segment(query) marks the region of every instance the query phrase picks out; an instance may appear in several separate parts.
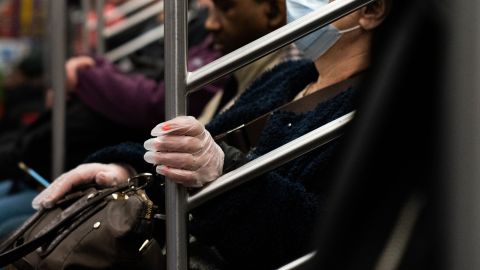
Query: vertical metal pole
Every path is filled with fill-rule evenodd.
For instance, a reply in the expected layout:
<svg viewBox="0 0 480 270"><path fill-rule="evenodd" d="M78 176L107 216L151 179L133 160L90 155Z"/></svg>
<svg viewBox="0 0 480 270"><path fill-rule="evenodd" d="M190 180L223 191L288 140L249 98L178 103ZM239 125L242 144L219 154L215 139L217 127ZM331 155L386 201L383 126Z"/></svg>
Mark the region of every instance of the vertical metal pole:
<svg viewBox="0 0 480 270"><path fill-rule="evenodd" d="M66 6L65 1L50 0L49 3L49 19L51 32L49 30L50 55L51 59L50 63L51 71L51 85L55 92L54 97L52 143L53 147L52 174L53 177L59 176L64 171L65 147L65 89L65 72L64 67L66 51L66 21L65 17L66 11Z"/></svg>
<svg viewBox="0 0 480 270"><path fill-rule="evenodd" d="M90 53L89 48L90 50L89 41L90 31L88 23L88 18L89 12L91 9L91 0L82 0L81 4L82 4L83 21L82 36L82 52L88 54Z"/></svg>
<svg viewBox="0 0 480 270"><path fill-rule="evenodd" d="M165 75L166 93L166 118L170 119L180 115L186 115L186 84L187 68L186 64L187 46L187 1L181 0L165 0L165 53L166 71ZM186 189L182 186L166 180L166 213L167 217L166 230L167 270L186 270L188 265L187 258L187 232L186 228L187 194Z"/></svg>
<svg viewBox="0 0 480 270"><path fill-rule="evenodd" d="M96 43L97 49L96 51L98 55L103 55L105 52L105 41L103 33L104 31L105 26L104 7L104 0L96 0L96 12L97 18L96 33Z"/></svg>
<svg viewBox="0 0 480 270"><path fill-rule="evenodd" d="M447 269L456 269L463 270L480 268L480 180L480 78L478 74L480 67L480 17L480 1L460 0L455 2L447 1L450 6L447 19L451 27L448 35L449 45L449 60L446 75L448 79L444 104L449 109L446 114L447 125L445 125L446 141L449 151L446 156L448 158L447 163L450 169L444 190L452 193L440 198L447 200L445 204L449 214L445 216L445 221L449 226L447 230L448 241L446 245L446 252L449 260Z"/></svg>

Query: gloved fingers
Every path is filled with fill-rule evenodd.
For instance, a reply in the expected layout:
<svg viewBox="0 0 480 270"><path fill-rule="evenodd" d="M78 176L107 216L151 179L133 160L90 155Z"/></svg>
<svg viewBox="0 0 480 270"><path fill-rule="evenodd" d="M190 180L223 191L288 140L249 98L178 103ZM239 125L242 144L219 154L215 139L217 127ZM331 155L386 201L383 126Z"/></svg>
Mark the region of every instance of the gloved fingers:
<svg viewBox="0 0 480 270"><path fill-rule="evenodd" d="M200 135L204 130L203 125L193 117L189 116L180 116L165 122L159 124L154 128L152 129L151 134L153 136L161 136L166 134L179 135L192 136L194 137Z"/></svg>
<svg viewBox="0 0 480 270"><path fill-rule="evenodd" d="M152 151L163 152L176 152L191 153L195 153L201 150L205 141L196 137L186 136L164 135L146 140L144 144L145 149Z"/></svg>
<svg viewBox="0 0 480 270"><path fill-rule="evenodd" d="M58 177L55 181L51 183L49 187L44 190L38 195L34 199L32 202L32 207L35 209L39 209L42 207L47 208L51 208L54 204L57 201L71 190L74 186L79 185L93 181L93 176L83 175L77 172L77 169L74 169L65 173Z"/></svg>
<svg viewBox="0 0 480 270"><path fill-rule="evenodd" d="M179 184L181 184L186 187L201 187L203 184L199 179L198 173L195 171L187 170L172 168L162 165L156 167L157 174L158 173L164 175L168 179Z"/></svg>
<svg viewBox="0 0 480 270"><path fill-rule="evenodd" d="M36 196L32 202L32 207L38 209L42 207L51 208L55 203L57 201L63 197L74 188L73 187L89 183L95 181L100 181L100 184L105 185L109 185L108 181L110 180L112 185L117 184L126 176L125 180L128 179L128 170L118 165L112 164L88 163L90 164L83 164L63 174L59 177L46 189ZM112 180L118 180L116 182Z"/></svg>
<svg viewBox="0 0 480 270"><path fill-rule="evenodd" d="M210 182L218 178L222 174L222 170L224 159L224 155L222 151L219 155L203 155L197 158L200 160L195 163L201 165L196 168L188 168L188 166L180 167L182 166L172 167L169 166L164 163L156 167L157 173L161 174L167 177L171 180L178 183L188 187L201 187L205 183ZM213 151L219 151L216 147L220 148L216 144L212 147Z"/></svg>
<svg viewBox="0 0 480 270"><path fill-rule="evenodd" d="M162 152L152 152L150 151L145 154L144 158L146 162L156 165L159 164L174 168L190 170L197 170L206 163L204 156L196 156L189 153L184 153Z"/></svg>
<svg viewBox="0 0 480 270"><path fill-rule="evenodd" d="M56 181L60 181L60 178L57 178L50 186L45 189L34 198L32 202L32 208L38 210L43 207L43 203L44 204L46 200L50 200L50 195L53 191L57 189L57 185L60 185L60 183ZM47 207L45 208L49 208L52 206L47 204Z"/></svg>
<svg viewBox="0 0 480 270"><path fill-rule="evenodd" d="M222 150L215 142L209 133L199 121L192 117L182 116L160 124L152 130L152 135L158 137L146 141L144 145L148 151L143 158L148 162L158 166L157 172L173 179L172 180L187 186L200 186L204 183L212 181L221 175L223 168L224 154Z"/></svg>

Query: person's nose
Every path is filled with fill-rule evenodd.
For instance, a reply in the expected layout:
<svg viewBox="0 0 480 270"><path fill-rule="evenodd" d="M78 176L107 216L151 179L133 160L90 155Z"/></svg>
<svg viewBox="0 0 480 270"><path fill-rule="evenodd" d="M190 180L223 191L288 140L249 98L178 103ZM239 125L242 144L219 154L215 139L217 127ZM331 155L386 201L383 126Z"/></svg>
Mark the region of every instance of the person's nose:
<svg viewBox="0 0 480 270"><path fill-rule="evenodd" d="M212 32L217 31L221 28L221 24L220 23L217 15L215 11L211 10L210 10L207 18L205 21L204 25L207 30Z"/></svg>

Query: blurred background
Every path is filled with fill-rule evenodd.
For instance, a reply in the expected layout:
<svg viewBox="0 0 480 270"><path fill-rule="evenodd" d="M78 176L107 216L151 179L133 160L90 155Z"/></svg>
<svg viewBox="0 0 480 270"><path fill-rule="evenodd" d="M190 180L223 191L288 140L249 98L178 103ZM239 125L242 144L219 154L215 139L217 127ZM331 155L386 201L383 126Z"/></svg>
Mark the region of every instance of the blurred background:
<svg viewBox="0 0 480 270"><path fill-rule="evenodd" d="M55 34L48 19L50 0L0 0L0 133L8 132L32 123L51 101L45 100L48 96L47 89L51 88L49 81L51 57L50 40ZM161 1L149 0L67 0L63 19L66 27L65 33L58 33L59 38L65 38L65 58L83 54L94 55L102 55L113 62L125 72L134 71L140 71L154 80L163 75L163 69L157 71L151 57L156 53L163 53L163 50L149 50L149 46L156 40L159 45L163 32L159 33L158 28L162 19L159 15L163 7ZM104 15L99 25L97 21L97 14L101 7ZM134 40L150 30L157 31L148 33L147 39ZM97 38L97 29L103 29L100 42ZM135 40L137 45L126 44ZM147 50L149 57L144 57ZM104 55L105 50L110 53Z"/></svg>

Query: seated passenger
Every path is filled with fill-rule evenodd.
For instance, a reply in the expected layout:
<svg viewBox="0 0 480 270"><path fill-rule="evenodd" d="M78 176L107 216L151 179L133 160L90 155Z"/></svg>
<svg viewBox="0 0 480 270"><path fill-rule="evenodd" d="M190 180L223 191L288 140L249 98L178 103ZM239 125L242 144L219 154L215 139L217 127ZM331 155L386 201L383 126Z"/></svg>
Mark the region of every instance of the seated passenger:
<svg viewBox="0 0 480 270"><path fill-rule="evenodd" d="M126 72L115 63L110 62L105 58L97 56L77 56L68 60L66 64L67 89L70 95L78 98L96 112L101 114L111 120L129 127L151 129L160 119L164 119L164 110L157 108L164 107L165 99L164 66L164 40L162 39L147 46L130 58L135 62L142 61L142 65L136 65L132 71ZM189 46L187 53L187 67L189 71L193 71L213 61L221 56L221 52L214 48L213 38L203 26L208 12L206 8L199 9L191 3L188 28ZM195 116L199 115L206 104L215 93L222 89L224 81L220 80L204 87L190 96L189 111ZM152 62L150 66L146 68L146 58Z"/></svg>
<svg viewBox="0 0 480 270"><path fill-rule="evenodd" d="M0 96L0 102L3 102L3 111L0 107L0 135L4 138L6 133L11 133L14 138L18 130L34 122L45 109L43 100L44 92L42 74L43 76L42 57L40 50L34 50L23 58L19 63L14 66L11 72L5 77L5 81L1 81Z"/></svg>
<svg viewBox="0 0 480 270"><path fill-rule="evenodd" d="M225 54L229 53L248 43L253 41L286 24L285 4L285 0L247 0L243 1L225 0L210 0L212 5L210 5L210 14L205 23L205 27L214 34L215 45ZM214 115L229 108L234 102L259 75L269 70L281 62L299 58L299 53L295 46L286 46L245 66L234 72L227 82L222 91L218 92L207 105L198 119L205 124L209 122Z"/></svg>
<svg viewBox="0 0 480 270"><path fill-rule="evenodd" d="M212 120L206 129L192 117L182 116L160 124L152 130L152 138L145 142L146 154L143 145L124 144L99 151L90 157L87 163L62 175L33 201L34 207L49 207L73 187L81 183L93 181L103 185L115 185L131 176L132 168L139 172L151 171L154 163L157 172L171 180L189 187L198 187L215 180L222 174L274 149L318 127L354 110L355 84L345 83L366 69L369 64L371 41L375 30L384 21L388 8L388 0L377 0L296 42L314 61L294 61L280 64L251 85L230 109ZM339 141L317 149L251 181L225 193L191 211L194 218L189 222L189 231L198 241L213 246L228 264L227 269L272 269L280 266L311 251L310 241L319 211L327 209L323 203L328 195L331 169L328 165ZM277 111L271 115L260 136L255 148L248 153L241 153L225 143L217 144L210 134L216 135L273 110L281 105L303 96L311 98L314 92L322 92L339 83L344 87L340 93L306 112ZM287 0L287 13L295 19L326 4L324 1Z"/></svg>
<svg viewBox="0 0 480 270"><path fill-rule="evenodd" d="M97 112L116 122L123 123L131 127L139 127L151 129L155 124L164 119L164 110L158 108L164 106L165 98L165 85L163 79L157 82L140 75L127 75L104 59L84 56L71 59L67 63L68 89ZM193 71L221 56L217 50L224 54L228 53L284 25L285 19L284 0L268 1L264 0L226 1L222 0L219 5L216 0L209 4L209 14L205 21L205 29L212 34L199 44L188 50L188 70ZM204 87L201 91L197 91L189 96L189 113L194 116L200 116L203 122L208 122L215 113L235 99L258 75L282 61L296 56L296 51L291 48L287 47L252 63L234 73L233 77L229 78L225 85L225 79L218 81ZM198 29L193 29L189 27L189 36L198 33ZM229 3L227 10L225 3Z"/></svg>

